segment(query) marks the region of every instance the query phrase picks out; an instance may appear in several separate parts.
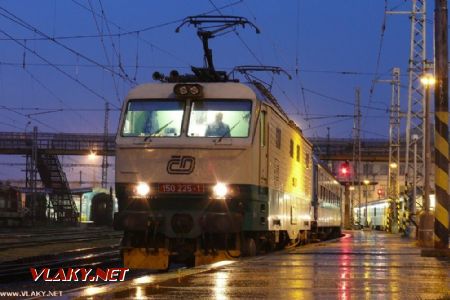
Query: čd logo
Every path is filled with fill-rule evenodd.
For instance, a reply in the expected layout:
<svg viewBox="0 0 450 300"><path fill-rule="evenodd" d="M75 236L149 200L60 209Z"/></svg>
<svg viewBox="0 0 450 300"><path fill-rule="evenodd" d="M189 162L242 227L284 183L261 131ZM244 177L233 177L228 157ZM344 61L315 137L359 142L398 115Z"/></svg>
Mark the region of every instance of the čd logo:
<svg viewBox="0 0 450 300"><path fill-rule="evenodd" d="M195 165L195 158L191 156L172 156L170 160L168 161L167 166L167 173L172 174L180 174L185 175L190 174L194 171Z"/></svg>

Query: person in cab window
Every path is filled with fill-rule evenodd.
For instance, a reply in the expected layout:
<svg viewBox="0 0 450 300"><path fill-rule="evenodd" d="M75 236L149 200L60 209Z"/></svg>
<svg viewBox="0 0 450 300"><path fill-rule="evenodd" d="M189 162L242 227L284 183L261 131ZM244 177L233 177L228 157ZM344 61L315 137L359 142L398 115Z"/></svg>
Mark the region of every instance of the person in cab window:
<svg viewBox="0 0 450 300"><path fill-rule="evenodd" d="M208 125L205 134L205 136L210 137L230 137L230 130L229 126L222 121L223 117L223 113L220 112L216 114L214 122Z"/></svg>

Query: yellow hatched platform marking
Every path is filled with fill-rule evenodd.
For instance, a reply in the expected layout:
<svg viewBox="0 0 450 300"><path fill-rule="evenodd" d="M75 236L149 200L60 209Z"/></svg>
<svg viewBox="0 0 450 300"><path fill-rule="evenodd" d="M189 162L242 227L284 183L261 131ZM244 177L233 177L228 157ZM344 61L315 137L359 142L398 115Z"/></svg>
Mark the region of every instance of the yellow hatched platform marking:
<svg viewBox="0 0 450 300"><path fill-rule="evenodd" d="M438 202L436 202L435 217L444 227L448 228L449 226L448 220L449 216L448 211Z"/></svg>
<svg viewBox="0 0 450 300"><path fill-rule="evenodd" d="M440 187L445 190L447 190L448 181L448 177L447 175L439 166L435 165L435 183Z"/></svg>
<svg viewBox="0 0 450 300"><path fill-rule="evenodd" d="M435 136L435 146L438 151L445 157L448 159L449 147L448 143L445 140L441 135L437 134Z"/></svg>

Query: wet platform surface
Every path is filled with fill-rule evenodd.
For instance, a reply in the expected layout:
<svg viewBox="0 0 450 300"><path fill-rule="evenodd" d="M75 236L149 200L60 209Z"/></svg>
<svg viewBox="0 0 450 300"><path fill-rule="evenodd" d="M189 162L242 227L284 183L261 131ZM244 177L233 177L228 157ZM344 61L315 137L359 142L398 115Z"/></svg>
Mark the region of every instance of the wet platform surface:
<svg viewBox="0 0 450 300"><path fill-rule="evenodd" d="M259 257L231 262L224 262L211 267L200 267L172 273L152 275L126 282L82 292L77 296L96 296L112 298L161 299L251 299L259 298L268 299L450 299L450 260L420 256L420 248L416 247L413 241L390 234L372 231L349 231L344 238L333 241L310 245Z"/></svg>

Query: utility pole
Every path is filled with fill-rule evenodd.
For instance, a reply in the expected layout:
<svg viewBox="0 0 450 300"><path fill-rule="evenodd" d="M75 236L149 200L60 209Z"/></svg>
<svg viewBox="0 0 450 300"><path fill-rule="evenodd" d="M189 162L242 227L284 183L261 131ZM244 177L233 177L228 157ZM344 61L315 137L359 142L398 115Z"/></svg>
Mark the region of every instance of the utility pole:
<svg viewBox="0 0 450 300"><path fill-rule="evenodd" d="M107 183L108 163L108 158L107 154L108 150L108 134L109 114L109 104L107 101L105 104L105 109L104 130L103 148L102 167L102 179L101 184L102 188L106 189L107 187Z"/></svg>
<svg viewBox="0 0 450 300"><path fill-rule="evenodd" d="M378 80L378 82L390 83L392 88L389 121L389 151L388 174L388 190L387 192L389 201L388 216L388 221L387 228L390 233L398 233L398 222L397 201L399 201L399 180L400 158L400 82L400 68L392 68L392 80Z"/></svg>
<svg viewBox="0 0 450 300"><path fill-rule="evenodd" d="M406 123L406 140L405 163L405 181L408 186L415 179L418 192L418 194L423 195L423 188L425 153L425 143L423 131L424 117L424 104L425 100L424 93L424 87L420 84L420 79L426 68L426 0L412 0L412 7L411 11L396 11L386 12L389 14L406 14L410 16L411 23L410 42L410 53L408 71L409 82L408 83L408 107ZM421 151L415 154L413 151L415 142L412 139L412 135L417 135L417 142L421 147ZM410 161L414 160L415 158L417 162L417 168L414 174L413 167Z"/></svg>
<svg viewBox="0 0 450 300"><path fill-rule="evenodd" d="M330 155L330 151L329 153L330 147L330 127L327 127L327 140L326 153L328 160L327 164L329 169L332 171L333 171L332 168L332 161L329 159Z"/></svg>
<svg viewBox="0 0 450 300"><path fill-rule="evenodd" d="M390 111L389 134L389 156L388 175L389 173L388 182L388 195L390 207L389 211L390 213L388 217L390 221L389 225L390 225L389 231L393 233L398 232L398 213L396 207L396 202L399 201L399 180L400 158L400 68L393 68L392 73L392 81L391 79L392 90Z"/></svg>
<svg viewBox="0 0 450 300"><path fill-rule="evenodd" d="M353 138L353 164L354 168L353 173L354 174L353 179L353 186L358 185L358 192L357 205L358 209L357 214L357 223L359 227L361 224L361 185L360 176L361 154L361 142L360 138L361 122L360 97L360 89L356 87L355 94L355 106L354 115ZM356 206L352 206L352 208Z"/></svg>
<svg viewBox="0 0 450 300"><path fill-rule="evenodd" d="M435 166L435 181L436 201L434 231L434 247L449 252L448 246L449 240L449 212L450 208L448 175L449 171L448 165L449 161L448 126L448 29L448 15L447 0L435 0L435 67L437 80L435 91Z"/></svg>
<svg viewBox="0 0 450 300"><path fill-rule="evenodd" d="M31 207L32 222L34 226L36 219L37 196L37 167L38 145L37 140L38 130L36 126L34 126L33 129L32 151L31 158L31 188L32 192Z"/></svg>

